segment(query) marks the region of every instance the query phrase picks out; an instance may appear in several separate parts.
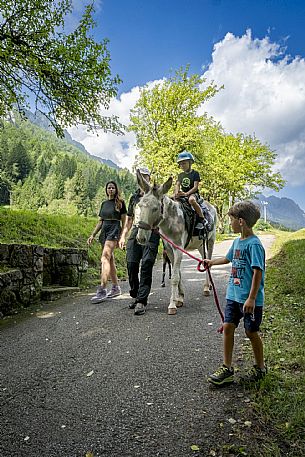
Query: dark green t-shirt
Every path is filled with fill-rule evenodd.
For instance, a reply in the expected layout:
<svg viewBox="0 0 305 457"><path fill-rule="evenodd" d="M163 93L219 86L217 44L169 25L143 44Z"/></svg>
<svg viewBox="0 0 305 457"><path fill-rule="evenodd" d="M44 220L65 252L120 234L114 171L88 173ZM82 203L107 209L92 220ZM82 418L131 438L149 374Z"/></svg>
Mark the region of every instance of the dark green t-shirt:
<svg viewBox="0 0 305 457"><path fill-rule="evenodd" d="M125 202L123 200L122 205L122 207L118 212L115 208L115 201L113 200L105 200L102 204L100 209L99 216L101 219L106 220L116 220L120 221L122 215L127 213L126 208Z"/></svg>

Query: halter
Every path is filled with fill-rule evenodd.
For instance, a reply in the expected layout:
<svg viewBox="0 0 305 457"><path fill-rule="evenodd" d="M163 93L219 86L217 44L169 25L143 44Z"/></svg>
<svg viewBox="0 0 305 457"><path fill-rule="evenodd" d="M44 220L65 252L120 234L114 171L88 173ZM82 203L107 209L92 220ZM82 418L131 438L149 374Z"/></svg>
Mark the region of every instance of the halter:
<svg viewBox="0 0 305 457"><path fill-rule="evenodd" d="M138 226L141 229L149 231L150 230L155 230L157 229L159 224L162 220L163 219L162 214L155 223L155 224L151 226L148 224L142 221L139 221Z"/></svg>
<svg viewBox="0 0 305 457"><path fill-rule="evenodd" d="M150 230L152 231L157 229L159 225L163 218L163 197L160 201L160 215L153 225L150 225L142 221L139 221L137 225L141 229L149 231Z"/></svg>

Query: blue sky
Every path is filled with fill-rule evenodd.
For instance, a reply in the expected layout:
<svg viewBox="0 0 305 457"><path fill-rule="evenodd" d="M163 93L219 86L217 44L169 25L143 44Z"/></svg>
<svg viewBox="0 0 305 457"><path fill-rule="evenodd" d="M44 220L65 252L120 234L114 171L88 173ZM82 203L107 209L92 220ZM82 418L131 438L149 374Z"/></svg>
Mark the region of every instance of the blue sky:
<svg viewBox="0 0 305 457"><path fill-rule="evenodd" d="M257 38L262 38L268 35L275 41L286 46L289 53L293 55L305 55L304 27L305 23L305 1L239 0L154 0L150 1L140 0L117 1L113 0L103 0L96 17L98 25L97 30L100 36L107 36L110 40L110 47L113 71L118 73L124 79L120 91L129 90L136 85L142 85L151 80L159 79L168 74L171 68L175 69L182 65L190 64L192 72L200 73L203 66L210 63L214 44L222 40L227 32L231 32L238 36L243 35L249 27Z"/></svg>
<svg viewBox="0 0 305 457"><path fill-rule="evenodd" d="M305 1L295 0L255 0L188 0L155 0L150 2L143 0L99 0L95 2L97 27L94 32L96 40L108 37L112 71L123 79L117 99L111 104L110 112L119 115L123 123L128 123L129 113L139 95L139 88L148 83L169 76L170 71L189 64L191 73L203 74L209 81L213 80L220 84L226 87L203 108L221 122L226 131L253 134L276 150L279 157L277 166L287 181L285 188L277 195L293 198L305 211ZM122 166L131 167L136 153L133 134L127 134L124 139L108 134L93 136L80 127L69 130L73 137L82 142L90 153L111 159ZM74 0L76 8L84 3L79 0Z"/></svg>

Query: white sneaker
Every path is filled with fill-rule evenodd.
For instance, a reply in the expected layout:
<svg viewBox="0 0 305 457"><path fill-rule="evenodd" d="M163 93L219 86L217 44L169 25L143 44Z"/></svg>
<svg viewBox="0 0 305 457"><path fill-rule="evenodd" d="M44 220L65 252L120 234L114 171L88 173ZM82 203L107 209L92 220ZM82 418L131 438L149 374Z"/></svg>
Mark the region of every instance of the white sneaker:
<svg viewBox="0 0 305 457"><path fill-rule="evenodd" d="M113 285L111 289L107 294L107 298L111 298L121 295L121 290L120 286L116 285Z"/></svg>

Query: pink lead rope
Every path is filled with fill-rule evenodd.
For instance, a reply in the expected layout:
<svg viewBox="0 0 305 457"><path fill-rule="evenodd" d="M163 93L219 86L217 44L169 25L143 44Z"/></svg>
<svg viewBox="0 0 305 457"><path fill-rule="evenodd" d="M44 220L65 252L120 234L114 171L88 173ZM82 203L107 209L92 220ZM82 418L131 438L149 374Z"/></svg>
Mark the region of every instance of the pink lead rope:
<svg viewBox="0 0 305 457"><path fill-rule="evenodd" d="M224 316L222 310L220 306L219 301L214 282L212 278L211 272L209 267L205 264L203 260L198 258L194 256L184 249L177 245L171 240L164 235L159 232L160 236L166 241L174 247L198 262L197 269L198 271L202 272L207 271L211 285L213 290L214 300L218 310L222 322L224 322ZM217 330L219 334L223 332L223 326L222 326Z"/></svg>

